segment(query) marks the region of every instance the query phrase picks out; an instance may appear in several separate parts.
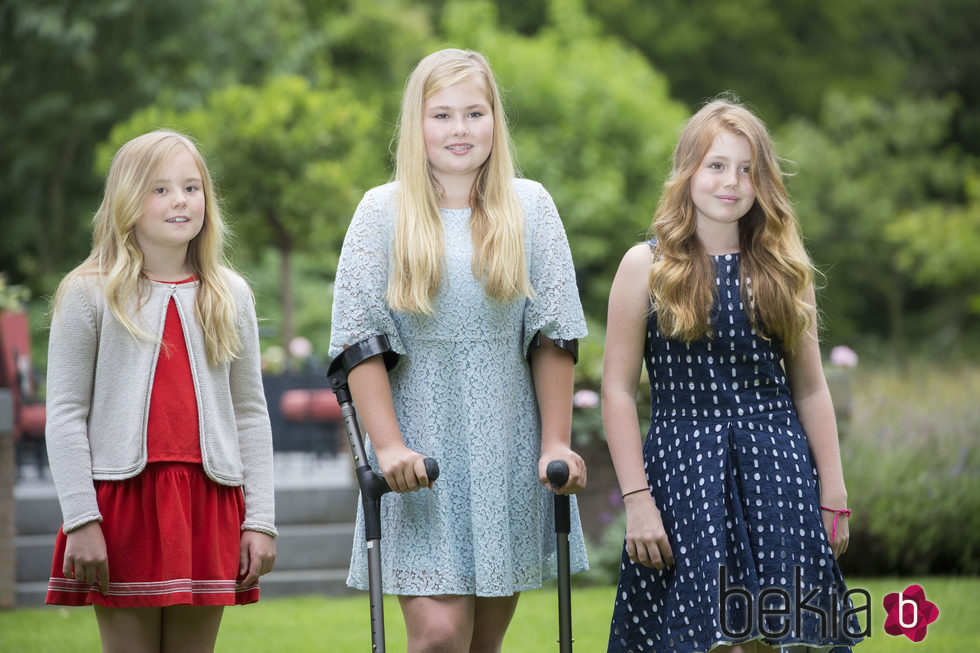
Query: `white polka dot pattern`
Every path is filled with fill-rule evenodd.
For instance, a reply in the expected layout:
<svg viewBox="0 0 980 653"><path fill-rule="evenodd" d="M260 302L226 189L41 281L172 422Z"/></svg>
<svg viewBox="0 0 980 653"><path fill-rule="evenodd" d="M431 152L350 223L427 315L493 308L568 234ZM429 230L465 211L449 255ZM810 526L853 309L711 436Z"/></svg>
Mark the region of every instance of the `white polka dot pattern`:
<svg viewBox="0 0 980 653"><path fill-rule="evenodd" d="M790 625L782 637L764 637L771 644L803 643L842 652L855 642L839 625L823 624L817 610L841 616L846 588L822 526L817 476L781 363L780 343L760 337L751 327L740 292L739 257L733 254L715 257L717 294L713 339L689 343L667 340L658 332L655 314L649 320L645 354L653 407L650 427L643 449L645 470L675 556L675 566L661 572L632 563L624 552L608 647L609 652L703 652L721 643L758 639ZM791 599L801 593L816 610L803 610L797 623L793 608L789 617L767 618L765 632L760 631L756 616L760 595L767 588L779 588ZM748 591L753 603L729 598L722 611L722 586ZM766 592L765 607L779 609L776 594Z"/></svg>

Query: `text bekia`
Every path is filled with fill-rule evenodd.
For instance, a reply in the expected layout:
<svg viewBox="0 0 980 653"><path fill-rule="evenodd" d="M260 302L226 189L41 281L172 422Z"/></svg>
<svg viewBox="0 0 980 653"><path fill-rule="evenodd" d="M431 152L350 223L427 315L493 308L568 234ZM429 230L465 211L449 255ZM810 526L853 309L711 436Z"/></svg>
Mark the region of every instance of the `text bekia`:
<svg viewBox="0 0 980 653"><path fill-rule="evenodd" d="M737 641L750 636L754 624L765 638L779 639L789 636L802 640L804 636L802 626L806 616L820 620L820 637L836 641L870 637L870 610L871 598L868 591L858 588L849 590L839 597L833 592L826 608L813 604L820 591L816 587L803 596L802 573L800 567L795 568L794 591L792 596L782 587L764 587L758 597L758 605L750 592L740 587L729 587L727 583L727 567L721 566L719 570L720 590L721 628L725 637ZM743 628L733 628L729 622L729 614L744 612ZM858 621L854 617L865 612L864 630L859 630ZM850 599L857 596L864 597L863 605L854 605Z"/></svg>

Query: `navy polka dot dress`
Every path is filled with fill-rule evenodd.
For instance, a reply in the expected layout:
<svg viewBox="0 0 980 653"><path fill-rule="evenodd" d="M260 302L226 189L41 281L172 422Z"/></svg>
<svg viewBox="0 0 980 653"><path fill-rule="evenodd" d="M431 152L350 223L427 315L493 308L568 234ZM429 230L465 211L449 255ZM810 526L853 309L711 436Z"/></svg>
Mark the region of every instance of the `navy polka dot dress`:
<svg viewBox="0 0 980 653"><path fill-rule="evenodd" d="M781 364L782 352L777 343L763 339L753 331L741 300L738 253L715 257L719 305L714 319L715 337L688 344L666 339L658 332L655 315L649 319L645 353L653 406L650 427L643 449L647 480L661 514L676 562L663 572L631 562L624 548L608 651L679 653L708 650L715 646L763 638L770 645L806 644L819 650L847 651L860 637L846 589L823 527L816 473Z"/></svg>

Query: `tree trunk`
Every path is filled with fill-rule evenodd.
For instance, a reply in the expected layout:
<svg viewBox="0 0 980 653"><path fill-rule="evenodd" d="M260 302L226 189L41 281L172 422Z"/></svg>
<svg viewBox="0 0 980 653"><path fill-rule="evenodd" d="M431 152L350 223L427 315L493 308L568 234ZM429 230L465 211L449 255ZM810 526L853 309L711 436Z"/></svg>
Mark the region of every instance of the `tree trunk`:
<svg viewBox="0 0 980 653"><path fill-rule="evenodd" d="M35 222L35 231L40 267L45 273L53 272L58 262L62 260L65 247L63 239L51 238L51 234L63 234L68 233L66 204L65 199L65 178L72 171L79 138L72 136L62 146L55 166L48 184L47 193L48 210L39 210L39 217Z"/></svg>
<svg viewBox="0 0 980 653"><path fill-rule="evenodd" d="M281 311L280 342L286 353L285 362L286 370L292 370L294 366L289 345L294 336L294 325L293 321L294 311L294 301L291 274L291 246L280 246L280 299Z"/></svg>
<svg viewBox="0 0 980 653"><path fill-rule="evenodd" d="M905 288L900 271L892 264L892 280L887 289L886 296L888 307L889 331L889 338L893 359L901 362L904 347L905 335L903 309Z"/></svg>

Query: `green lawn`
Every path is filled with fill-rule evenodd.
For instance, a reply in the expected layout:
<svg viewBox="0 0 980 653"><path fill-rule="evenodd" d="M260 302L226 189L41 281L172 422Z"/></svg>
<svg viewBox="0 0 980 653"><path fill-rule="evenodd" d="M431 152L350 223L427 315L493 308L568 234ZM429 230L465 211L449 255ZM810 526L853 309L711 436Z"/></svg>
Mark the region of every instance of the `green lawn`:
<svg viewBox="0 0 980 653"><path fill-rule="evenodd" d="M913 579L849 579L849 587L866 589L871 595L872 636L855 649L862 653L912 651L935 653L959 651L980 651L980 638L975 601L980 594L980 578L929 578ZM317 596L263 601L255 605L226 609L216 651L223 653L288 652L358 653L370 650L368 603L365 594L340 599ZM97 627L90 608L71 609L41 608L0 612L0 652L61 653L99 651ZM557 650L557 599L553 587L524 594L503 648L508 653L539 653ZM915 644L903 636L888 636L882 629L885 618L882 601L886 594L899 591L916 582L925 589L926 597L940 608L939 620L930 626L925 641ZM615 587L575 587L572 596L575 650L580 653L604 652ZM388 648L392 653L405 650L404 630L396 599L385 599Z"/></svg>

